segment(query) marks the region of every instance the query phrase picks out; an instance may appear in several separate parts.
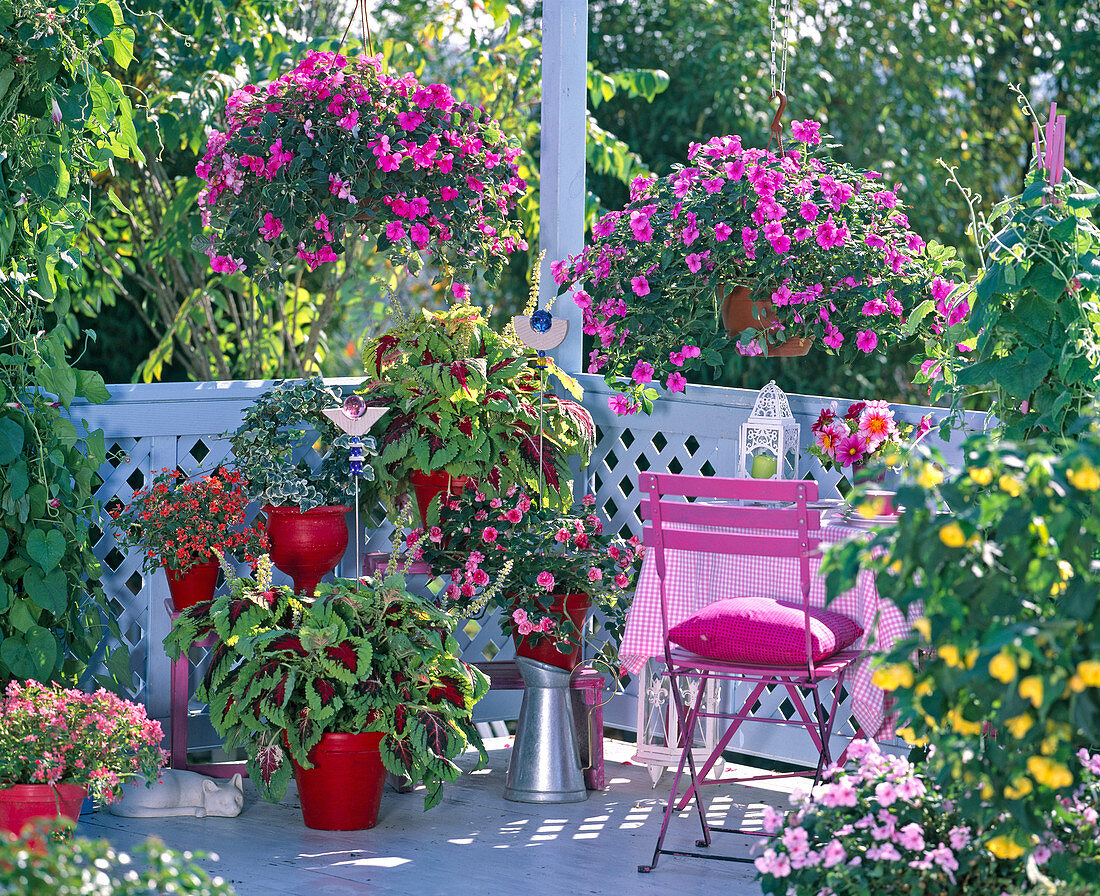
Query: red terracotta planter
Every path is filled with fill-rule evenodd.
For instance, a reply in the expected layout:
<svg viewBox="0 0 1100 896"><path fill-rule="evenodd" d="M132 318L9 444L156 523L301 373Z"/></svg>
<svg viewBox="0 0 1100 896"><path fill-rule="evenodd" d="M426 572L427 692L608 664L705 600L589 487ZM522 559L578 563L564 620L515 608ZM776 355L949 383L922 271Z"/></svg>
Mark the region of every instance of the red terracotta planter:
<svg viewBox="0 0 1100 896"><path fill-rule="evenodd" d="M568 653L561 652L552 637L545 636L536 644L531 644L526 636L521 637L517 634L513 633L517 656L521 656L561 668L571 670L577 666L580 660L581 645L577 645ZM568 595L556 594L546 595L550 601L548 611L558 616L567 615L578 631L582 629L586 617L591 605L591 597L585 593L576 593Z"/></svg>
<svg viewBox="0 0 1100 896"><path fill-rule="evenodd" d="M54 786L43 784L26 784L0 788L0 830L19 835L32 820L39 819L51 820L63 817L75 822L88 789L82 785L60 783Z"/></svg>
<svg viewBox="0 0 1100 896"><path fill-rule="evenodd" d="M219 570L219 562L215 559L194 566L182 576L165 565L165 571L172 602L176 610L180 611L212 598L216 588Z"/></svg>
<svg viewBox="0 0 1100 896"><path fill-rule="evenodd" d="M459 497L470 482L469 477L463 476L454 477L443 471L438 471L427 473L419 471L413 471L408 478L415 495L420 515L422 526L427 529L427 518L429 507L434 498L444 492L451 497Z"/></svg>
<svg viewBox="0 0 1100 896"><path fill-rule="evenodd" d="M769 297L750 302L751 290L744 286L738 286L728 291L718 288L718 297L721 303L722 320L731 337L739 336L746 329L764 330L777 320L774 306ZM793 337L782 341L774 341L768 338L768 357L796 357L806 355L813 344L811 339Z"/></svg>
<svg viewBox="0 0 1100 896"><path fill-rule="evenodd" d="M304 769L292 758L294 775L297 785L305 825L312 829L337 831L369 829L377 823L386 775L379 748L383 732L353 734L329 733L308 753L312 768Z"/></svg>
<svg viewBox="0 0 1100 896"><path fill-rule="evenodd" d="M270 542L270 556L275 567L292 577L295 591L311 597L322 577L333 570L346 551L349 541L346 514L353 508L343 505L316 507L304 512L295 507L278 507L266 506L262 509L267 516L267 529Z"/></svg>

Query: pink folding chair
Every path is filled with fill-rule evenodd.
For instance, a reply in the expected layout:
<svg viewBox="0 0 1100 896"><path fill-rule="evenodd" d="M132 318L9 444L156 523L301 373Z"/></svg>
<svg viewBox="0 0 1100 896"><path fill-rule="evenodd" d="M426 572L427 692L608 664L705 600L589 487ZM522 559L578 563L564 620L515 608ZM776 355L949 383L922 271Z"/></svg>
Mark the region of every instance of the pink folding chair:
<svg viewBox="0 0 1100 896"><path fill-rule="evenodd" d="M844 673L860 652L846 648L863 634L856 623L831 611L810 607L811 553L819 546L820 514L807 506L818 498L817 484L809 481L778 481L645 473L640 476L645 542L659 578L665 663L682 735L681 754L651 864L638 866L640 872L652 871L662 854L751 862L752 858L663 848L672 814L695 800L703 834L696 847L710 847L712 831L756 836L762 832L710 826L699 791L703 786L757 781L808 774L795 772L705 779L745 720L800 726L807 731L818 754L814 784L831 761L829 745ZM717 595L698 611L671 627L668 594L671 566L669 552L694 552L782 559L797 564L800 595L750 594ZM736 711L704 709L703 697L711 680L747 683L749 693ZM698 721L709 718L723 719L728 724L708 758L698 767L692 750ZM759 696L772 687L784 688L796 711L792 719L752 716ZM685 675L699 681L693 705L687 705L679 680ZM825 713L820 685L833 684L831 704ZM679 787L686 767L689 779L682 795Z"/></svg>

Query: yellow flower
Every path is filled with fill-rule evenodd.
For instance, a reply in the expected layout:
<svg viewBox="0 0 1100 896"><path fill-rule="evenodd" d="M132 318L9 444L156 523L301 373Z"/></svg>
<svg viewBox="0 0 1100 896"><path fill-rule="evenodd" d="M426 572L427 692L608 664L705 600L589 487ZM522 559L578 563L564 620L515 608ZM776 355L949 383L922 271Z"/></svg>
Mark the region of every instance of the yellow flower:
<svg viewBox="0 0 1100 896"><path fill-rule="evenodd" d="M1037 708L1043 703L1044 689L1042 680L1036 676L1028 676L1020 681L1018 688L1020 696L1031 701L1032 705Z"/></svg>
<svg viewBox="0 0 1100 896"><path fill-rule="evenodd" d="M1074 570L1072 565L1066 560L1059 560L1057 564L1062 580L1067 581L1074 576Z"/></svg>
<svg viewBox="0 0 1100 896"><path fill-rule="evenodd" d="M1056 735L1052 734L1047 736L1041 741L1040 748L1040 752L1045 756L1053 755L1062 739Z"/></svg>
<svg viewBox="0 0 1100 896"><path fill-rule="evenodd" d="M899 575L903 567L902 560L895 560L890 564L888 568L891 573L895 575Z"/></svg>
<svg viewBox="0 0 1100 896"><path fill-rule="evenodd" d="M907 726L897 730L897 734L911 746L916 747L922 747L927 745L929 741L925 738L916 736L914 728Z"/></svg>
<svg viewBox="0 0 1100 896"><path fill-rule="evenodd" d="M998 485L1000 489L1008 494L1012 497L1018 497L1022 491L1022 486L1018 481L1007 474L1003 474L998 481Z"/></svg>
<svg viewBox="0 0 1100 896"><path fill-rule="evenodd" d="M1014 679L1017 671L1016 663L1012 656L1002 651L992 658L989 663L989 672L992 677L1004 683L1009 683Z"/></svg>
<svg viewBox="0 0 1100 896"><path fill-rule="evenodd" d="M937 648L937 655L949 666L955 668L963 668L963 663L961 659L959 650L955 645L947 644Z"/></svg>
<svg viewBox="0 0 1100 896"><path fill-rule="evenodd" d="M966 537L960 526L957 522L952 521L940 528L939 533L940 540L947 546L953 548L957 548L963 546L966 542Z"/></svg>
<svg viewBox="0 0 1100 896"><path fill-rule="evenodd" d="M1086 687L1100 687L1100 661L1096 660L1086 660L1078 664L1076 672Z"/></svg>
<svg viewBox="0 0 1100 896"><path fill-rule="evenodd" d="M925 489L930 489L941 483L944 477L943 472L931 464L925 463L922 468L920 473L917 478L918 484Z"/></svg>
<svg viewBox="0 0 1100 896"><path fill-rule="evenodd" d="M987 782L983 782L982 786L980 790L980 794L983 799L990 799L993 795L994 791L991 785Z"/></svg>
<svg viewBox="0 0 1100 896"><path fill-rule="evenodd" d="M1069 470L1067 474L1067 478L1073 486L1080 490L1093 491L1100 489L1100 473L1090 464L1086 463L1084 466L1076 470Z"/></svg>
<svg viewBox="0 0 1100 896"><path fill-rule="evenodd" d="M1068 680L1067 685L1071 692L1078 693L1084 690L1087 686L1083 678L1079 674L1075 674Z"/></svg>
<svg viewBox="0 0 1100 896"><path fill-rule="evenodd" d="M1073 776L1067 766L1043 756L1031 756L1027 761L1028 771L1038 782L1052 789L1061 789L1073 784Z"/></svg>
<svg viewBox="0 0 1100 896"><path fill-rule="evenodd" d="M905 688L911 688L914 680L912 667L907 663L886 665L876 668L872 677L872 683L883 690L888 691L894 691L900 687Z"/></svg>
<svg viewBox="0 0 1100 896"><path fill-rule="evenodd" d="M998 835L990 840L986 845L990 852L1000 859L1016 859L1023 855L1025 851L1024 847L1020 845L1013 840L1004 835Z"/></svg>
<svg viewBox="0 0 1100 896"><path fill-rule="evenodd" d="M1033 727L1034 721L1029 713L1025 713L1006 720L1005 725L1014 738L1019 740L1024 738L1029 730Z"/></svg>
<svg viewBox="0 0 1100 896"><path fill-rule="evenodd" d="M871 519L878 515L881 509L884 509L884 503L880 501L861 501L857 507L857 512L866 519Z"/></svg>
<svg viewBox="0 0 1100 896"><path fill-rule="evenodd" d="M930 620L926 617L923 616L916 619L912 624L913 629L917 631L922 636L924 640L929 641L931 640L931 627Z"/></svg>
<svg viewBox="0 0 1100 896"><path fill-rule="evenodd" d="M1005 797L1012 800L1016 800L1028 795L1033 789L1031 779L1025 776L1021 776L1014 779L1011 785L1005 787L1003 791Z"/></svg>
<svg viewBox="0 0 1100 896"><path fill-rule="evenodd" d="M919 697L923 697L931 695L934 689L934 684L932 678L925 678L916 685L915 694Z"/></svg>
<svg viewBox="0 0 1100 896"><path fill-rule="evenodd" d="M976 736L981 734L982 728L981 723L968 720L964 718L961 712L958 708L953 708L947 712L947 719L953 729L964 736Z"/></svg>
<svg viewBox="0 0 1100 896"><path fill-rule="evenodd" d="M967 471L970 477L974 482L983 487L991 484L993 476L992 471L987 467L981 467L977 468L971 468Z"/></svg>

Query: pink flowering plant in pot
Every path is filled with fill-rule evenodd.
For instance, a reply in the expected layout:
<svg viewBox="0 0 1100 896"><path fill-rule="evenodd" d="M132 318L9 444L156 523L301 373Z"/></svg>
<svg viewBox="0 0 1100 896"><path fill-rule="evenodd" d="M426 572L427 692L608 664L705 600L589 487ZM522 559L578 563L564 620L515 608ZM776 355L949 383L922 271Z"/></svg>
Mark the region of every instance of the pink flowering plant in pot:
<svg viewBox="0 0 1100 896"><path fill-rule="evenodd" d="M72 784L87 788L96 801L109 802L119 797L123 780L140 776L153 781L169 756L160 746L163 735L159 722L147 718L145 708L102 689L92 693L53 684L14 680L8 683L0 703L0 788L31 784Z"/></svg>
<svg viewBox="0 0 1100 896"><path fill-rule="evenodd" d="M580 643L580 633L564 613L551 612L552 595L586 593L604 616L603 627L616 645L621 640L632 582L644 550L636 537L627 540L607 531L594 510L595 498L590 494L567 510L539 506L538 499L512 488L503 497L490 497L481 492L451 501L442 509L440 523L425 533L418 529L408 535L408 543L446 583L441 595L445 607L462 617L479 617L492 607L501 609L501 631L527 638L533 646L547 639L571 647Z"/></svg>
<svg viewBox="0 0 1100 896"><path fill-rule="evenodd" d="M916 428L897 421L894 411L887 402L878 400L852 402L841 415L836 402L820 411L817 419L811 426L812 443L807 451L818 458L826 469L840 469L849 486L858 482L873 481L884 477L886 468L897 468L903 464L912 445L921 440L931 427L931 415L926 415ZM908 441L913 434L913 442Z"/></svg>
<svg viewBox="0 0 1100 896"><path fill-rule="evenodd" d="M293 70L264 86L248 85L232 94L226 105L227 128L210 134L205 155L195 170L207 185L200 197L202 216L211 233L197 238L195 248L208 254L215 272L243 271L263 282L283 282L287 265L304 265L310 270L338 260L351 238L375 239L377 250L395 264L417 274L425 257L442 277L464 276L478 270L494 282L511 251L526 247L518 220L510 213L527 184L517 175L519 148L507 141L499 125L482 109L456 102L446 84L420 84L412 74L394 76L384 73L380 57L348 58L332 52L310 52Z"/></svg>
<svg viewBox="0 0 1100 896"><path fill-rule="evenodd" d="M775 353L779 341L801 338L854 362L907 336L909 328L933 308L926 242L911 230L897 190L886 187L878 175L830 159L816 122L794 122L794 139L778 152L745 147L738 136L717 137L689 149L690 164L663 178L636 178L627 207L604 216L593 226L592 241L580 255L554 264L555 280L583 310L583 330L595 340L587 371L602 373L621 393L610 400L616 413L650 412L658 384L670 392L684 391L688 370L723 367L730 342L743 355ZM752 307L751 325L735 338L727 335L721 320L722 302L742 286L751 300L771 303Z"/></svg>

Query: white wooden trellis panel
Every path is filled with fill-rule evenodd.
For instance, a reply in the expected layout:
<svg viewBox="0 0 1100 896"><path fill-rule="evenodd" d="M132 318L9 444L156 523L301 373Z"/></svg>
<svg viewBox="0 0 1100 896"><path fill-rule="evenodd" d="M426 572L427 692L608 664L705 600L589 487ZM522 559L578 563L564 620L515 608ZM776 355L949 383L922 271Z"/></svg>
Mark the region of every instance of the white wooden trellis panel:
<svg viewBox="0 0 1100 896"><path fill-rule="evenodd" d="M735 474L737 429L750 412L756 392L715 387L689 386L685 395L659 400L652 416L616 417L607 407L610 391L599 377L580 376L586 391L584 403L593 415L600 433L591 463L584 475L614 530L639 535L637 476L642 471L652 469L723 475ZM100 470L102 481L96 496L105 503L113 499L125 501L160 467L205 470L232 456L221 434L235 429L245 408L271 386L270 382L225 382L110 386L113 398L105 405L74 404L72 416L92 429L104 429L109 459ZM133 696L145 702L154 717L167 720L169 688L168 665L161 642L170 625L163 604L168 595L164 574L142 575L139 553L118 550L110 528L96 538L94 549L104 566L104 588L131 652L136 681ZM457 632L467 660L511 659L514 648L491 616ZM633 681L628 691L604 707L607 725L633 731L637 683ZM802 442L808 443L810 424L832 398L790 395L792 411L803 427ZM478 711L483 718L515 716L516 693L493 694ZM834 472L825 472L813 456L804 455L801 462L828 495L840 477ZM362 534L365 551L388 551L392 527L386 524ZM798 762L786 742L771 746L753 733L753 745L763 744L763 754ZM915 423L928 409L902 405L896 409L903 420ZM339 572L351 576L355 548L350 546ZM330 380L330 385L346 389L358 383L355 379ZM983 416L970 416L968 428L980 428ZM201 662L192 680L202 673Z"/></svg>

